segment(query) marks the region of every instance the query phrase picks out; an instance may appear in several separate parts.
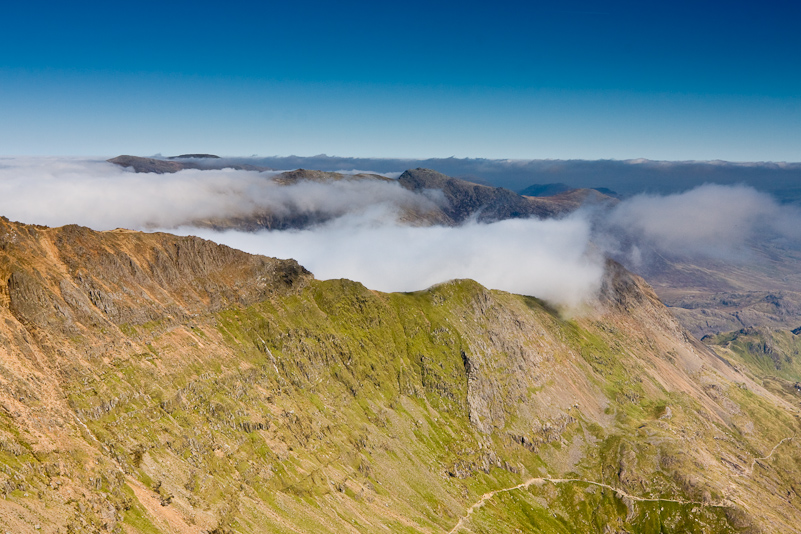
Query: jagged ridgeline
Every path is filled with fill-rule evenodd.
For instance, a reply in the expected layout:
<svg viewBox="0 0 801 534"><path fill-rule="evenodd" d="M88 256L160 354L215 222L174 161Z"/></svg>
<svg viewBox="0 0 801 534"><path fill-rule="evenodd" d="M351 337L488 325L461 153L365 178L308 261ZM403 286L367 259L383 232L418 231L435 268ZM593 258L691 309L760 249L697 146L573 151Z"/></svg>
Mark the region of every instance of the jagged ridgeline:
<svg viewBox="0 0 801 534"><path fill-rule="evenodd" d="M801 513L799 431L795 393L765 389L754 373L744 374L685 333L642 280L611 262L596 309L568 320L536 299L488 290L471 281L454 281L411 294L382 294L345 280L317 281L297 263L254 256L195 238L125 231L95 232L81 227L46 228L1 221L0 236L0 526L11 532L241 533L658 532L798 532Z"/></svg>

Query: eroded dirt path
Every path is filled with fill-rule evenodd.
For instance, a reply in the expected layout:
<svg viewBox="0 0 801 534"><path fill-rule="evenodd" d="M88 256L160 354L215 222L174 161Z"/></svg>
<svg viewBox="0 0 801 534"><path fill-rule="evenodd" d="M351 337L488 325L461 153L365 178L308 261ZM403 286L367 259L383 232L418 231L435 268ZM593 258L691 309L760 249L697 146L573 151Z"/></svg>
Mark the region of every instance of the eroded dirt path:
<svg viewBox="0 0 801 534"><path fill-rule="evenodd" d="M489 500L498 494L526 488L533 484L539 484L550 483L554 484L573 483L581 483L595 486L610 490L623 497L635 502L669 502L687 505L696 505L708 507L723 507L727 505L663 498L649 498L632 495L621 489L603 483L581 479L568 479L545 477L533 477L518 485L485 493L481 498L468 508L465 513L447 534L453 534L463 527L465 523L475 510L481 507ZM782 439L773 447L767 456L753 459L748 471L747 476L751 475L757 462L770 459L779 447L787 441L794 440L797 436L791 436Z"/></svg>
<svg viewBox="0 0 801 534"><path fill-rule="evenodd" d="M534 477L516 486L497 490L483 494L481 498L467 509L466 513L461 517L456 525L450 530L448 534L453 534L463 527L465 522L474 511L482 506L491 498L500 493L508 492L526 488L533 484L539 484L550 483L554 484L579 483L591 485L610 490L623 497L638 502L669 502L687 505L697 505L711 507L720 507L725 506L720 504L709 504L698 501L691 501L663 498L649 498L636 496L628 493L618 488L602 483L580 479L567 479L544 477Z"/></svg>
<svg viewBox="0 0 801 534"><path fill-rule="evenodd" d="M745 476L750 476L753 472L754 467L758 461L764 461L770 459L775 452L781 445L787 441L793 440L797 436L790 436L779 441L773 448L767 456L753 459L749 468Z"/></svg>
<svg viewBox="0 0 801 534"><path fill-rule="evenodd" d="M452 534L458 531L463 525L464 521L468 519L475 509L480 508L488 500L500 493L513 491L527 487L536 482L541 482L546 479L541 478L532 478L516 486L497 490L483 494L481 498L467 509L466 513L461 517L456 525L450 530L448 534Z"/></svg>

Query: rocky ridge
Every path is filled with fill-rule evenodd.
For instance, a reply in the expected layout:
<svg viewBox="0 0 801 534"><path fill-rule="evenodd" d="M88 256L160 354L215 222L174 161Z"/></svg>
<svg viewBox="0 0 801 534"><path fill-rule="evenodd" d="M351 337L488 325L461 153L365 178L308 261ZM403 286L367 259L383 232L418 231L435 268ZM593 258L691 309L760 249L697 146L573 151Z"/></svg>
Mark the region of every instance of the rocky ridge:
<svg viewBox="0 0 801 534"><path fill-rule="evenodd" d="M690 532L796 532L801 499L796 493L801 453L792 438L800 432L795 394L766 388L758 374L742 371L733 356L716 355L684 331L644 281L612 262L598 303L569 320L538 300L486 289L471 281L453 281L413 294L380 294L346 280L319 282L294 262L253 256L198 239L124 231L96 232L80 227L47 228L0 222L0 524L7 530L26 532L449 532L457 526L475 531Z"/></svg>
<svg viewBox="0 0 801 534"><path fill-rule="evenodd" d="M215 156L200 154L189 154L173 158L163 159L124 155L117 156L106 161L125 168L129 168L138 173L147 173L166 174L178 172L187 169L209 170L230 168L230 169L260 172L271 170L270 168L242 163L232 163ZM199 159L204 161L196 161Z"/></svg>

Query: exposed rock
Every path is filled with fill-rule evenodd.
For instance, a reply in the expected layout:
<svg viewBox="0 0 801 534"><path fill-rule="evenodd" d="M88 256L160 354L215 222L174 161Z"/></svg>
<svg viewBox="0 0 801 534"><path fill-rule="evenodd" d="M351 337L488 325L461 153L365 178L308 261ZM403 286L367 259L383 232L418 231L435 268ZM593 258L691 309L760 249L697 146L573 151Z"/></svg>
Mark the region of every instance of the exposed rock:
<svg viewBox="0 0 801 534"><path fill-rule="evenodd" d="M412 294L382 294L346 280L317 281L297 263L250 255L195 238L125 231L97 232L75 226L47 229L0 220L0 273L9 306L0 306L0 490L4 495L0 523L20 532L40 523L43 531L104 532L124 527L132 532L221 532L255 524L254 531L374 532L377 525L402 523L408 531L448 531L487 494L509 495L464 521L485 520L497 531L533 530L532 517L555 530L580 531L599 518L626 531L736 531L733 522L794 532L801 502L792 492L801 473L793 460L798 380L778 383L776 391L734 369L686 334L643 280L610 261L599 307L568 320L533 298L489 290L470 280L456 280ZM731 465L748 466L754 461L753 474L732 476ZM777 341L769 349L779 355L785 346Z"/></svg>
<svg viewBox="0 0 801 534"><path fill-rule="evenodd" d="M272 169L264 167L228 162L216 156L194 154L165 159L148 158L128 155L121 155L106 161L127 168L131 168L138 173L154 173L159 174L174 173L184 169L201 169L206 170L227 168L260 172ZM211 160L200 162L196 159L206 159Z"/></svg>

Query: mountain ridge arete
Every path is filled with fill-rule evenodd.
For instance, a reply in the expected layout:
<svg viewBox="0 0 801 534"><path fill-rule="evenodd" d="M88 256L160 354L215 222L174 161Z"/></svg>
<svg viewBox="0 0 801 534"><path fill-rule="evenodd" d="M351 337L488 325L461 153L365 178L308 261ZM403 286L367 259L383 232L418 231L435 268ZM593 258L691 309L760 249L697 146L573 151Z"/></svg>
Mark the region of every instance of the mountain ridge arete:
<svg viewBox="0 0 801 534"><path fill-rule="evenodd" d="M604 532L607 527L637 532L796 532L801 499L792 492L799 473L797 392L769 388L733 354L719 356L686 333L643 280L611 261L596 305L569 319L536 299L489 290L470 280L453 281L410 294L383 294L346 280L317 281L295 262L251 255L195 238L117 230L101 233L75 226L48 228L0 220L0 491L0 523L13 531L148 532L427 532L516 530Z"/></svg>

